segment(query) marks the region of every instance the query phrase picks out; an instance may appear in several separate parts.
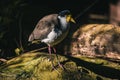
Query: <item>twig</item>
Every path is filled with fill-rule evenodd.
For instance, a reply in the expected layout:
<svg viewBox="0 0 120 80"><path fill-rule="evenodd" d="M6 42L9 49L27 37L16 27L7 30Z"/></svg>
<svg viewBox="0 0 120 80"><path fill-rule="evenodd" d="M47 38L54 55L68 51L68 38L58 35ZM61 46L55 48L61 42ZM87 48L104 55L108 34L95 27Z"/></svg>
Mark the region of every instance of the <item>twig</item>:
<svg viewBox="0 0 120 80"><path fill-rule="evenodd" d="M26 53L31 53L35 52L46 49L48 47L44 47L42 48L37 49L30 51L29 51Z"/></svg>
<svg viewBox="0 0 120 80"><path fill-rule="evenodd" d="M8 60L1 58L0 57L0 61L5 62Z"/></svg>
<svg viewBox="0 0 120 80"><path fill-rule="evenodd" d="M86 12L98 2L100 0L97 0L95 1L91 4L85 9L81 12L83 13L78 14L75 18L76 19L80 17L81 16Z"/></svg>
<svg viewBox="0 0 120 80"><path fill-rule="evenodd" d="M19 35L19 39L20 43L19 41L20 45L20 47L24 52L24 49L22 43L22 26L21 26L22 14L21 15L19 19L18 26L19 24L19 32L20 30Z"/></svg>

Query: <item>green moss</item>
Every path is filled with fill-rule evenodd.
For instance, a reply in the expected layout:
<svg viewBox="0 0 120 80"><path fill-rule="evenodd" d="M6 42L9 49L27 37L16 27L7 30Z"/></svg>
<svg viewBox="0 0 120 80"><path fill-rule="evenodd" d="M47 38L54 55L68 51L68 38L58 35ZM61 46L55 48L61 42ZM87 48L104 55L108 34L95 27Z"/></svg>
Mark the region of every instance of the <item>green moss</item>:
<svg viewBox="0 0 120 80"><path fill-rule="evenodd" d="M118 66L113 63L105 60L104 60L96 58L80 57L74 57L68 58L70 57L62 56L58 55L58 57L61 63L65 68L65 70L61 68L58 64L58 60L54 54L51 55L52 59L50 61L50 55L48 53L44 53L41 52L37 53L26 53L22 55L7 61L7 62L2 65L0 65L0 80L97 80L95 79L108 80L112 78L108 78L105 76L98 73L100 71L98 70L94 71L94 69L95 68L101 69L105 67L101 67L103 66L107 66L113 68L116 66ZM55 68L54 70L51 63L52 62L52 60ZM117 69L119 68L114 68ZM95 67L93 68L91 67Z"/></svg>
<svg viewBox="0 0 120 80"><path fill-rule="evenodd" d="M74 80L72 79L76 77L71 77L71 76L79 74L78 70L77 72L77 67L75 63L70 61L66 58L64 56L60 56L60 54L58 57L60 61L64 63L64 68L65 66L66 71L64 70L59 66L58 65L58 61L55 55L51 55L52 59L50 61L50 55L47 53L28 53L24 54L18 57L12 59L6 62L6 64L0 66L0 73L1 71L0 75L2 79L6 77L12 77L13 80L17 80L15 79L22 80L27 80L25 79L32 80L30 79L35 80L64 80L69 78L70 77L72 78L69 80ZM56 70L52 68L52 63L51 65L52 60L54 65L56 69ZM6 80L10 80L8 79L6 78Z"/></svg>

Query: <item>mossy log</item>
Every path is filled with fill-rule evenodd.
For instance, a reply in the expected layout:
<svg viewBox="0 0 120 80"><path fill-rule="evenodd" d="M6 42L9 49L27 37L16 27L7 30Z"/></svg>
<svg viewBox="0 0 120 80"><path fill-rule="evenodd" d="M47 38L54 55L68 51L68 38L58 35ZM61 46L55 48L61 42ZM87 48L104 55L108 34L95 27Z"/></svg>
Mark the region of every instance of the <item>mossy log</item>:
<svg viewBox="0 0 120 80"><path fill-rule="evenodd" d="M120 65L113 62L108 61L106 60L91 58L77 56L77 57L66 56L58 55L58 57L61 63L65 68L67 70L63 70L59 65L58 67L58 62L55 54L52 54L52 58L50 61L50 55L47 53L37 52L35 53L25 53L19 56L9 60L4 63L0 65L0 80L94 80L99 79L103 80L118 79L120 75ZM56 69L53 69L52 66L51 61L53 60L54 65ZM100 72L103 71L105 72Z"/></svg>
<svg viewBox="0 0 120 80"><path fill-rule="evenodd" d="M81 78L81 74L78 70L76 65L75 62L72 61L67 58L63 57L65 56L61 56L59 55L58 57L61 63L62 64L63 64L66 70L63 70L59 65L58 67L58 62L55 54L51 55L52 59L50 61L50 55L47 53L42 53L38 52L40 53L26 53L20 56L7 61L3 64L0 67L0 80L79 80ZM91 76L86 74L86 76L89 80L93 78ZM54 65L56 69L53 69L52 66L51 61L53 60Z"/></svg>

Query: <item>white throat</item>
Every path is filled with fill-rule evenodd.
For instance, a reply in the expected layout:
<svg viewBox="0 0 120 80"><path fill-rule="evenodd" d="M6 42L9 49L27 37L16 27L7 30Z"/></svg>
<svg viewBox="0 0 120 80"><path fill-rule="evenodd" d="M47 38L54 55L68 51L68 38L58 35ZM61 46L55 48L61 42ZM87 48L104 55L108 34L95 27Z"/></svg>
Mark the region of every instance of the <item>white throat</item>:
<svg viewBox="0 0 120 80"><path fill-rule="evenodd" d="M68 23L66 20L66 17L64 17L58 16L58 17L60 21L61 27L63 31L66 30L69 24Z"/></svg>

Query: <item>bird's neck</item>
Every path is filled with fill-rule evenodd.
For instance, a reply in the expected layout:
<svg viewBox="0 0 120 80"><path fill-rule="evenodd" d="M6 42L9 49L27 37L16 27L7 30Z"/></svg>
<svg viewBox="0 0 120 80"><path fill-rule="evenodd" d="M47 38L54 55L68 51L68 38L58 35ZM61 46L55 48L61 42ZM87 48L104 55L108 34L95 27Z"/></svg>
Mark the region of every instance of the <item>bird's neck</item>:
<svg viewBox="0 0 120 80"><path fill-rule="evenodd" d="M62 31L66 31L69 26L69 23L67 22L65 17L59 17L59 24L62 26L60 26L62 30Z"/></svg>

